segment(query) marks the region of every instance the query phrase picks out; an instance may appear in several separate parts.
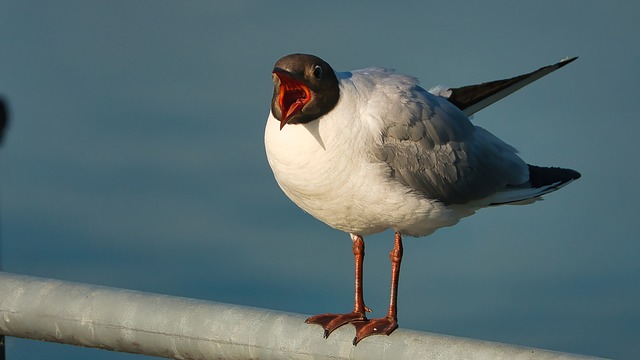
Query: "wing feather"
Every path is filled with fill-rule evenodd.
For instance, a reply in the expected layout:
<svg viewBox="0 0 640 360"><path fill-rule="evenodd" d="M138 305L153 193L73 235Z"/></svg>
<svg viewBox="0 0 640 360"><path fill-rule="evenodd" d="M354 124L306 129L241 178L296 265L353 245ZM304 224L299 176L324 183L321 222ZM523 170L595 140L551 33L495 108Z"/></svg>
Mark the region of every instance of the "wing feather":
<svg viewBox="0 0 640 360"><path fill-rule="evenodd" d="M461 204L488 196L512 184L519 184L528 180L527 164L517 156L516 150L485 130L472 124L463 112L442 97L435 96L418 86L415 79L387 72L388 79L379 83L369 100L369 108L365 112L371 120L371 125L379 136L372 158L387 165L391 178L427 198L437 200L447 204Z"/></svg>
<svg viewBox="0 0 640 360"><path fill-rule="evenodd" d="M488 82L456 88L451 88L445 91L441 89L435 90L442 96L447 97L449 101L455 105L468 116L473 114L494 103L556 70L574 61L578 57L574 57L561 60L555 64L543 67L535 71L522 75L507 79Z"/></svg>

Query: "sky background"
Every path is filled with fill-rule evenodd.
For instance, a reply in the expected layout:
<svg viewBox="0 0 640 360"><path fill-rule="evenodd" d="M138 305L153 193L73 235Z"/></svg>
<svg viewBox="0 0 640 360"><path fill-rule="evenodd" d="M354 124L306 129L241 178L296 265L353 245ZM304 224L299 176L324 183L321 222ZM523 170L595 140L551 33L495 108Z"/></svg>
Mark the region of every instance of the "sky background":
<svg viewBox="0 0 640 360"><path fill-rule="evenodd" d="M264 158L263 133L272 91L271 70L275 60L288 53L305 52L320 56L340 71L377 65L419 77L424 87L443 85L455 87L519 75L569 56L581 56L577 61L477 114L472 120L519 149L523 158L534 165L571 167L583 173L580 180L534 204L486 209L426 238L406 238L399 296L399 325L404 328L621 359L634 359L640 351L640 248L638 138L637 85L640 80L639 3L591 1L481 2L358 2L172 1L0 1L0 94L9 102L12 123L0 153L2 257L4 271L308 314L350 311L353 299L353 267L350 238L300 211L279 189ZM387 232L366 238L365 301L381 317L387 308L390 267L388 257L394 234ZM147 357L11 338L7 342L7 359L143 359Z"/></svg>

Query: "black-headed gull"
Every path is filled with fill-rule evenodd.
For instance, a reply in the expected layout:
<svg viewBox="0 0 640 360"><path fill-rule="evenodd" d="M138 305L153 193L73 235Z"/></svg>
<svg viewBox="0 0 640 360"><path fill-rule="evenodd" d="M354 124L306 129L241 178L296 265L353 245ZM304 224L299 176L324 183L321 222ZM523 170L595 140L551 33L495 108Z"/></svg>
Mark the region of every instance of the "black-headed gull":
<svg viewBox="0 0 640 360"><path fill-rule="evenodd" d="M286 195L302 209L332 227L351 234L355 264L355 306L350 314L324 314L310 317L307 322L323 326L325 338L335 329L347 323L353 323L356 328L355 344L369 335L390 333L397 328L397 289L403 249L401 235L426 236L439 228L452 225L481 208L496 205L532 202L580 177L575 170L529 165L518 156L515 149L486 130L471 123L468 116L575 59L568 59L527 74L509 79L452 89L437 88L427 91L418 85L418 79L381 68L370 68L348 72L335 72L328 63L313 55L291 54L278 60L273 69L274 92L265 132L266 153L277 182ZM367 308L363 300L362 275L364 252L364 237L388 229L395 230L394 247L390 254L392 266L391 298L387 316L371 320L366 317Z"/></svg>

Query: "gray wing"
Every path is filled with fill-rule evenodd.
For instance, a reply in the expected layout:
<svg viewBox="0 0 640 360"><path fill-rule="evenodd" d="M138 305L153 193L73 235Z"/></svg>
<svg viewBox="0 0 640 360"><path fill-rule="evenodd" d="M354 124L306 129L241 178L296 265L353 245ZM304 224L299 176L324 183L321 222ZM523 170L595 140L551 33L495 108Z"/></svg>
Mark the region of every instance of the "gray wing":
<svg viewBox="0 0 640 360"><path fill-rule="evenodd" d="M528 177L527 165L517 156L515 149L480 127L474 126L460 110L443 98L430 94L418 86L414 86L411 90L401 95L409 99L383 113L388 119L379 130L380 140L373 154L376 161L387 163L390 177L428 198L438 200L446 204L460 204L483 198L503 189L509 184L519 184L527 181Z"/></svg>

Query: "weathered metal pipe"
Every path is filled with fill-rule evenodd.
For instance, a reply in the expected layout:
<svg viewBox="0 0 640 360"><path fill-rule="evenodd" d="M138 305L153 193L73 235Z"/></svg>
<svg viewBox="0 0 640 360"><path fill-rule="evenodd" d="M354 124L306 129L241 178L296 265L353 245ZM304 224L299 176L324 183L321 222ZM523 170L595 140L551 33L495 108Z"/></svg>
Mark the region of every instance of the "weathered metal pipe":
<svg viewBox="0 0 640 360"><path fill-rule="evenodd" d="M320 327L304 323L305 316L297 314L112 288L0 272L0 334L10 336L170 358L181 359L370 359L378 358L395 359L501 359L573 359L586 358L581 356L491 342L399 329L390 336L371 336L354 347L352 343L354 331L352 326L345 326L335 331L328 339L324 339Z"/></svg>

